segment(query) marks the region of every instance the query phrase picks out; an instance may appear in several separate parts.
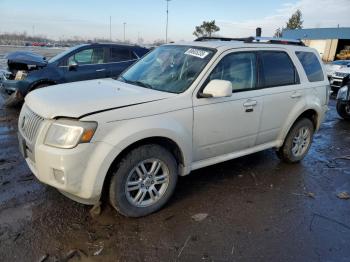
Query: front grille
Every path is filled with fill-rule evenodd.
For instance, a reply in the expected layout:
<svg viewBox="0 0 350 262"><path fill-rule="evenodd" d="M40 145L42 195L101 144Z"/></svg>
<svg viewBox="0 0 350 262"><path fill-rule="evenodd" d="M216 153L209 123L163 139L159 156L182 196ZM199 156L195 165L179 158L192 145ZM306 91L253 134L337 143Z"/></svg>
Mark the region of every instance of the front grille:
<svg viewBox="0 0 350 262"><path fill-rule="evenodd" d="M33 142L36 137L39 128L44 119L32 111L29 107L24 104L20 114L19 121L18 125L21 132L24 137L31 143Z"/></svg>
<svg viewBox="0 0 350 262"><path fill-rule="evenodd" d="M345 77L350 74L348 73L341 72L337 72L336 71L335 76L340 77Z"/></svg>

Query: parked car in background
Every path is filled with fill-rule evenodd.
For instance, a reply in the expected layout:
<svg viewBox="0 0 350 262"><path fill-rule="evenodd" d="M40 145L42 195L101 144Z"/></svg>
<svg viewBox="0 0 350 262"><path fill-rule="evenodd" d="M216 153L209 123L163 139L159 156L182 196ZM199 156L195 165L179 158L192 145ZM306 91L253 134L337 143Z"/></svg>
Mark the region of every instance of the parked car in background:
<svg viewBox="0 0 350 262"><path fill-rule="evenodd" d="M339 90L337 96L337 101L336 108L339 115L343 118L347 120L350 120L350 74L343 79L343 85Z"/></svg>
<svg viewBox="0 0 350 262"><path fill-rule="evenodd" d="M330 84L333 91L338 92L339 89L343 86L347 84L347 80L349 75L350 75L350 67L343 67L334 72L329 81L330 81Z"/></svg>
<svg viewBox="0 0 350 262"><path fill-rule="evenodd" d="M6 97L5 105L9 106L14 105L21 101L30 91L52 85L70 82L111 77L116 77L128 67L148 52L148 49L142 47L130 45L90 43L76 46L61 53L48 60L43 56L28 52L19 51L8 54L5 58L8 59L8 70L12 74L6 76L2 83L2 92Z"/></svg>
<svg viewBox="0 0 350 262"><path fill-rule="evenodd" d="M346 67L350 67L350 60L338 60L331 62L332 63L325 64L325 66L328 78L332 77L335 72L340 69Z"/></svg>
<svg viewBox="0 0 350 262"><path fill-rule="evenodd" d="M72 199L87 204L97 204L104 190L114 208L124 215L134 217L144 216L160 209L169 199L175 190L178 176L186 175L197 169L274 147L281 159L290 163L297 163L303 159L311 146L313 135L319 128L328 109L329 93L329 83L316 50L305 47L301 41L270 38L220 39L213 38L203 39L194 42L164 45L153 50L115 79L94 80L58 85L30 93L26 98L20 114L18 126L20 149L30 168L39 180L56 188Z"/></svg>

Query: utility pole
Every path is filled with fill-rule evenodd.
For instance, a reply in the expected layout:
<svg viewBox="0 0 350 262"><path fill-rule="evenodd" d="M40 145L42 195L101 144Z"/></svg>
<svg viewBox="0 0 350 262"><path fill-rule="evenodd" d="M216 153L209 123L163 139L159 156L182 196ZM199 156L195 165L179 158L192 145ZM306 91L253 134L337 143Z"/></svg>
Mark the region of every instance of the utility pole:
<svg viewBox="0 0 350 262"><path fill-rule="evenodd" d="M165 43L169 42L168 41L168 21L169 7L169 2L172 0L164 0L167 2L166 17L166 38Z"/></svg>
<svg viewBox="0 0 350 262"><path fill-rule="evenodd" d="M34 37L35 34L35 25L32 25L32 33Z"/></svg>
<svg viewBox="0 0 350 262"><path fill-rule="evenodd" d="M109 25L110 37L110 41L112 41L112 36L111 23L111 17L110 15L110 19L109 23L110 21Z"/></svg>
<svg viewBox="0 0 350 262"><path fill-rule="evenodd" d="M123 23L124 27L124 44L126 40L126 22Z"/></svg>

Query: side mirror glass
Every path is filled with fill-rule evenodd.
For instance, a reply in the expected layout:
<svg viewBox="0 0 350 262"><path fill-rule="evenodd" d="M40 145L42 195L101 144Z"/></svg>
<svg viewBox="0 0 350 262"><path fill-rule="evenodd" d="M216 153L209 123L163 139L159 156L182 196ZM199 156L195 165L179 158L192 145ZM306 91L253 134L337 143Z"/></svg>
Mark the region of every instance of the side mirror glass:
<svg viewBox="0 0 350 262"><path fill-rule="evenodd" d="M204 98L208 98L212 97L216 98L223 97L228 97L232 96L232 84L230 81L222 80L211 80L208 84L204 89L200 97Z"/></svg>

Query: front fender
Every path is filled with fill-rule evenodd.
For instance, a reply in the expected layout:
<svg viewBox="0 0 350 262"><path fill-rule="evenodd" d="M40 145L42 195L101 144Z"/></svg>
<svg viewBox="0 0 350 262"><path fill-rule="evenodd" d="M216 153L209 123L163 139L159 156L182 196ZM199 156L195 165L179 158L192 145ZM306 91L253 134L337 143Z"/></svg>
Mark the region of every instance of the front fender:
<svg viewBox="0 0 350 262"><path fill-rule="evenodd" d="M181 152L184 162L184 167L183 174L188 174L190 165L192 161L192 109L186 109L166 114L151 116L107 123L100 127L96 133L96 137L95 141L102 141L113 146L113 149L108 157L109 165L112 164L113 160L125 149L129 146L141 140L149 138L160 137L170 139L177 145Z"/></svg>

